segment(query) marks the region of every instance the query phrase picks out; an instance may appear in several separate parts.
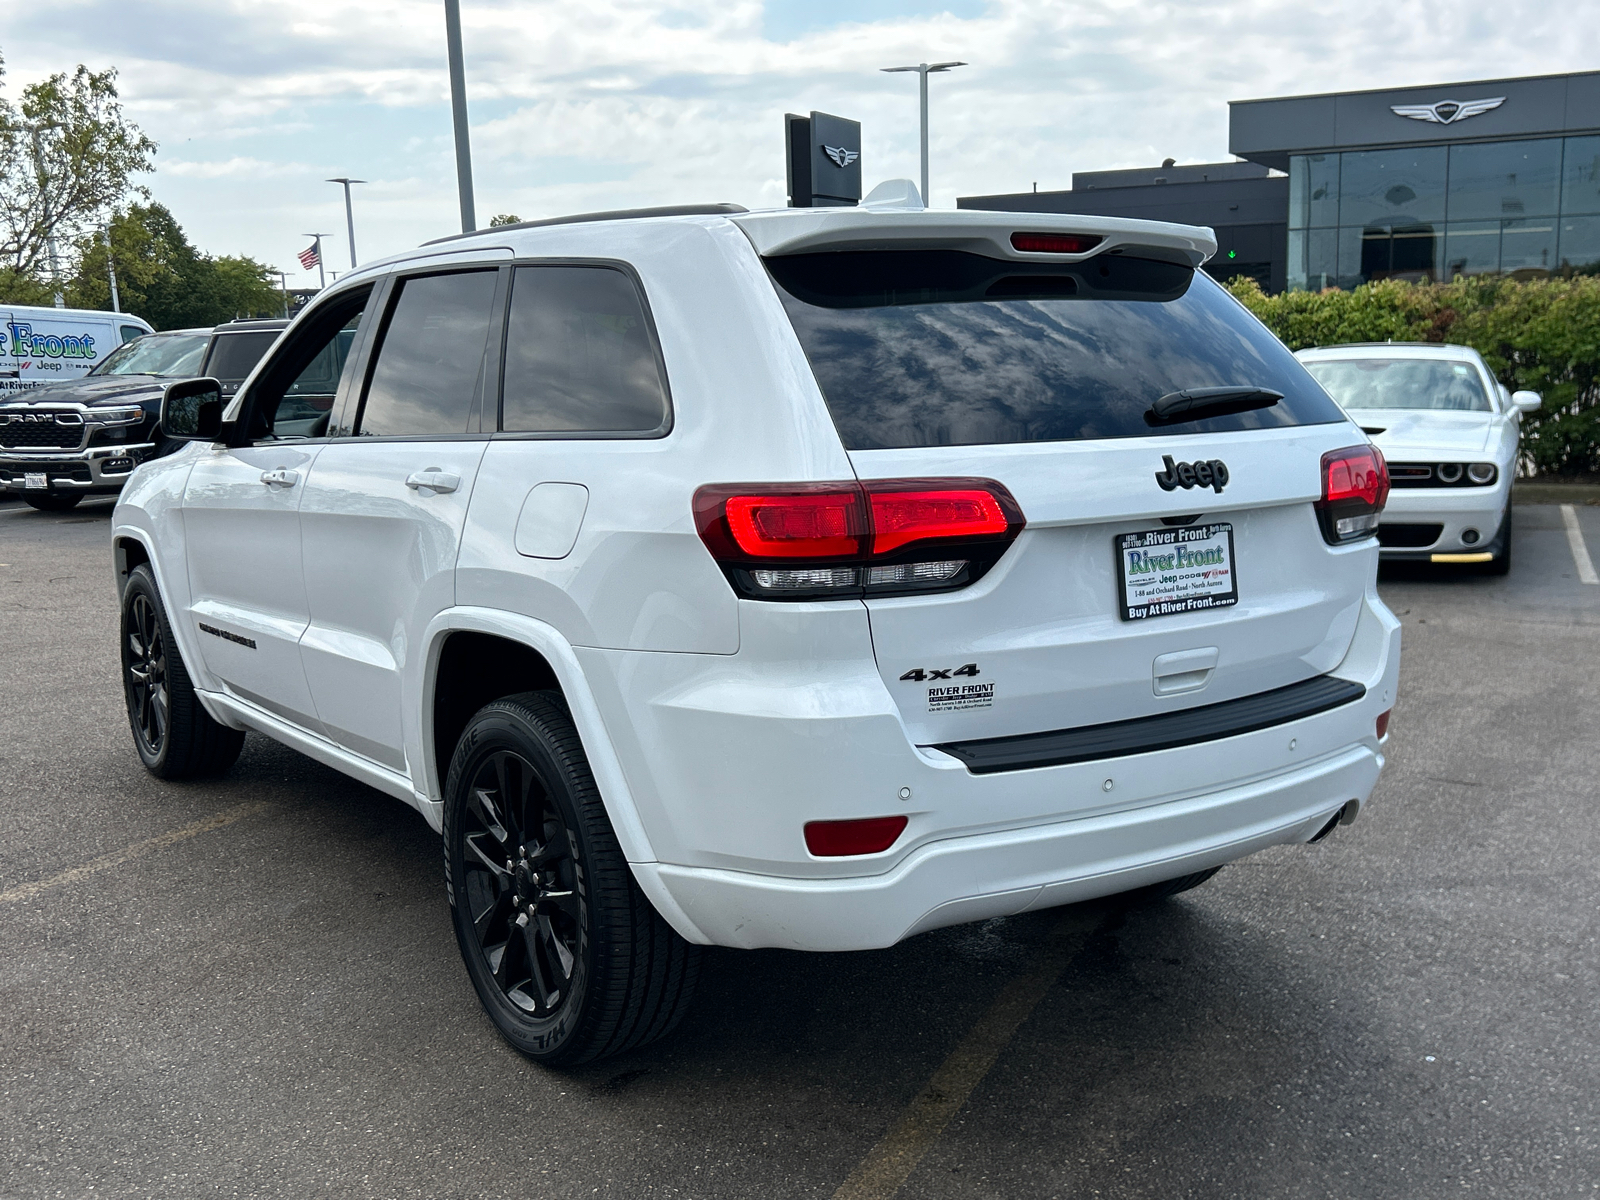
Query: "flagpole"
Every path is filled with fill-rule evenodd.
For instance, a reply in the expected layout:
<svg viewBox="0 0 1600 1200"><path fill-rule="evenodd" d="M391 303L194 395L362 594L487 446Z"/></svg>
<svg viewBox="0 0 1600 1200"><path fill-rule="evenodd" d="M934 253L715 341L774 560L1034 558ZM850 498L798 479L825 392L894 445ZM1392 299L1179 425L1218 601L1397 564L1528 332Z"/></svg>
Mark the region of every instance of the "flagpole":
<svg viewBox="0 0 1600 1200"><path fill-rule="evenodd" d="M319 291L325 289L326 281L321 250L321 238L328 235L324 233L307 233L302 236L314 237L314 250L316 255L319 274Z"/></svg>

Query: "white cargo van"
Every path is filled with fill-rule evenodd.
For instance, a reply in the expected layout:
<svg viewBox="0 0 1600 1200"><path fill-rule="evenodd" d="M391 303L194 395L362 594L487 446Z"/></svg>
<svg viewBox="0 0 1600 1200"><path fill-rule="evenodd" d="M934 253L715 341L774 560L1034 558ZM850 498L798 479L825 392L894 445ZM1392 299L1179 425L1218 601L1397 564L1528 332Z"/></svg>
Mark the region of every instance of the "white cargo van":
<svg viewBox="0 0 1600 1200"><path fill-rule="evenodd" d="M74 380L89 372L104 356L123 343L153 331L148 322L130 314L48 307L16 306L0 303L0 318L4 343L0 361L0 399L51 383Z"/></svg>

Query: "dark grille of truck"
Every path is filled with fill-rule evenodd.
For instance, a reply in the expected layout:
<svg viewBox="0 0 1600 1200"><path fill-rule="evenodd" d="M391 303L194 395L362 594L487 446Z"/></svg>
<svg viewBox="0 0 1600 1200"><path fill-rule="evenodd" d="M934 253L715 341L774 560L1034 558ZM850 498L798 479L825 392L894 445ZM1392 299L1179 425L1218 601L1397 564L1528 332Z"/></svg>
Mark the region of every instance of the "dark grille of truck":
<svg viewBox="0 0 1600 1200"><path fill-rule="evenodd" d="M1359 700L1367 693L1364 685L1330 676L1320 676L1271 691L1171 713L1083 727L1024 735L941 744L934 747L963 761L971 774L984 774L1085 762L1168 749L1245 734L1311 716Z"/></svg>
<svg viewBox="0 0 1600 1200"><path fill-rule="evenodd" d="M45 448L76 449L82 444L84 428L83 424L63 425L53 422L20 422L14 419L0 426L0 447L11 448Z"/></svg>

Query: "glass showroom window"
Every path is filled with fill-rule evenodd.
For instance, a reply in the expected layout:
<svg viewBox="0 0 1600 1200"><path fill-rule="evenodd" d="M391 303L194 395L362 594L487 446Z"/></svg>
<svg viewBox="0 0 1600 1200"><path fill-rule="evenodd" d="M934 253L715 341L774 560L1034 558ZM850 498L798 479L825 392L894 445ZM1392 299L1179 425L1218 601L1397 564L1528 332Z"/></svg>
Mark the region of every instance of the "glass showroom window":
<svg viewBox="0 0 1600 1200"><path fill-rule="evenodd" d="M1448 217L1452 222L1466 220L1503 220L1552 215L1558 212L1561 168L1561 139L1544 139L1532 141L1457 145L1450 147Z"/></svg>
<svg viewBox="0 0 1600 1200"><path fill-rule="evenodd" d="M1565 139L1561 210L1563 215L1600 214L1600 137L1576 137Z"/></svg>
<svg viewBox="0 0 1600 1200"><path fill-rule="evenodd" d="M1561 268L1575 270L1600 271L1600 215L1582 215L1573 217L1563 217L1560 223L1559 259Z"/></svg>

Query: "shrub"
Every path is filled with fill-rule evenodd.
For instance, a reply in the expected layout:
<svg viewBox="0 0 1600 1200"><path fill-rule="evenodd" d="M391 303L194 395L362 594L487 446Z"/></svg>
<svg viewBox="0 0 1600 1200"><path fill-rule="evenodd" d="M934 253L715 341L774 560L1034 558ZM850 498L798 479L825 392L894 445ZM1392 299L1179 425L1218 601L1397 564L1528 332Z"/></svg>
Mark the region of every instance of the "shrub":
<svg viewBox="0 0 1600 1200"><path fill-rule="evenodd" d="M1250 278L1236 277L1228 289L1292 349L1346 342L1394 340L1460 344L1475 348L1507 389L1540 391L1545 401L1542 409L1522 420L1522 451L1525 468L1542 475L1600 474L1600 276L1577 276L1524 282L1500 277L1458 278L1446 285L1388 280L1362 285L1350 291L1291 292L1269 297Z"/></svg>

